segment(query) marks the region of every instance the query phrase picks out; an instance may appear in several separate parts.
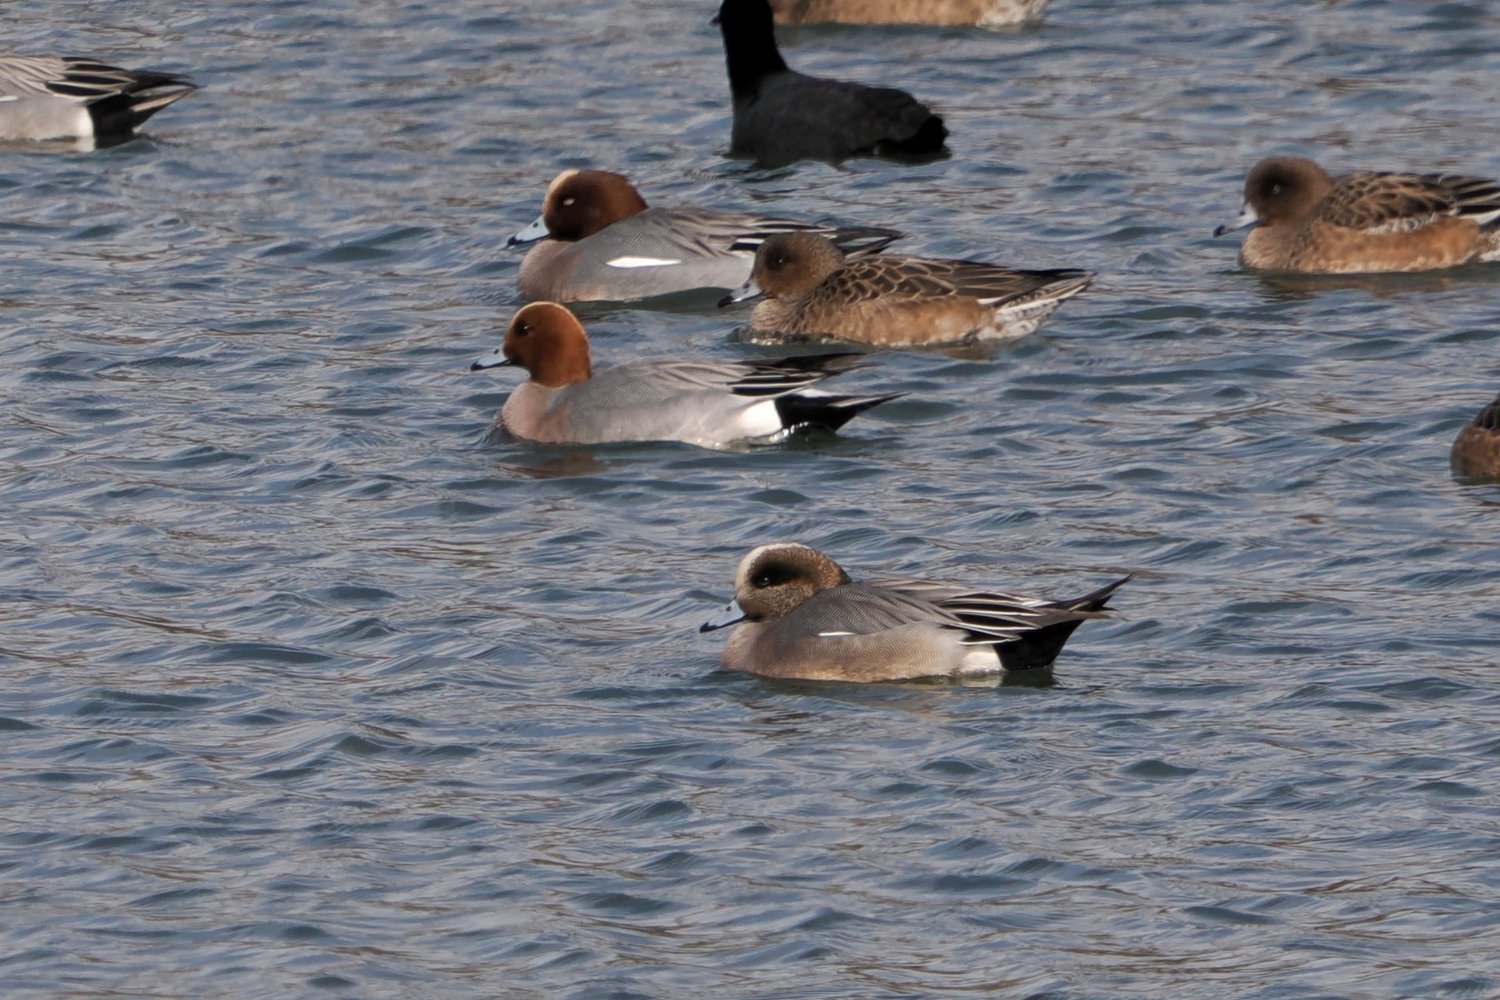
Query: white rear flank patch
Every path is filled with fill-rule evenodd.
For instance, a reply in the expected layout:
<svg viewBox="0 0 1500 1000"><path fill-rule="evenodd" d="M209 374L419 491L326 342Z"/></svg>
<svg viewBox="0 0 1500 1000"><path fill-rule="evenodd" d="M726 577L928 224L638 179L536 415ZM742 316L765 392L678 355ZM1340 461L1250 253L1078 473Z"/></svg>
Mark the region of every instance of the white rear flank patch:
<svg viewBox="0 0 1500 1000"><path fill-rule="evenodd" d="M829 632L823 632L817 633L817 637L845 637L854 635L855 633L844 631L833 631Z"/></svg>
<svg viewBox="0 0 1500 1000"><path fill-rule="evenodd" d="M965 651L958 668L958 673L965 675L998 673L1003 671L1003 667L999 658L992 645L980 648L970 648Z"/></svg>
<svg viewBox="0 0 1500 1000"><path fill-rule="evenodd" d="M613 259L606 262L606 266L625 269L670 266L681 264L682 260L628 256Z"/></svg>
<svg viewBox="0 0 1500 1000"><path fill-rule="evenodd" d="M733 436L737 439L752 441L761 441L767 444L779 443L787 438L789 432L773 399L759 399L741 410L733 416Z"/></svg>

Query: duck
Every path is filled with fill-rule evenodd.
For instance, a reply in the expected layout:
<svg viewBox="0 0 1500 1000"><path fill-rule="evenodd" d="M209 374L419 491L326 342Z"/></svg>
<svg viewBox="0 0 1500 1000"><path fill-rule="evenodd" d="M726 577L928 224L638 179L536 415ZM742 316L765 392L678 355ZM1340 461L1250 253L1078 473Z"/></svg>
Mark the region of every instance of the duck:
<svg viewBox="0 0 1500 1000"><path fill-rule="evenodd" d="M748 318L749 338L759 343L834 340L883 348L959 344L1029 335L1064 301L1089 287L1094 275L1078 269L1020 270L978 261L896 256L850 259L826 239L810 234L783 234L768 238L758 249L749 281L719 301L721 307L761 297Z"/></svg>
<svg viewBox="0 0 1500 1000"><path fill-rule="evenodd" d="M776 23L784 25L816 24L833 22L851 24L910 24L997 27L1018 25L1039 18L1048 0L770 0Z"/></svg>
<svg viewBox="0 0 1500 1000"><path fill-rule="evenodd" d="M1500 184L1489 178L1455 174L1358 171L1332 177L1312 159L1296 156L1274 156L1259 161L1248 174L1244 188L1244 205L1235 222L1216 227L1215 237L1239 228L1253 227L1241 246L1239 260L1247 268L1271 271L1322 274L1417 272L1500 260Z"/></svg>
<svg viewBox="0 0 1500 1000"><path fill-rule="evenodd" d="M898 89L810 76L789 69L776 46L771 8L766 0L723 0L717 17L724 42L733 107L730 156L754 159L760 166L781 166L801 160L836 162L858 156L881 156L922 161L945 156L948 131L941 117L911 95Z"/></svg>
<svg viewBox="0 0 1500 1000"><path fill-rule="evenodd" d="M776 542L755 547L741 559L735 576L734 599L721 614L700 626L701 632L734 626L720 658L722 668L775 678L829 681L873 682L980 676L1049 669L1074 630L1085 620L1102 617L1111 595L1132 577L1126 576L1081 597L1056 601L935 582L907 581L857 583L832 557L802 542Z"/></svg>
<svg viewBox="0 0 1500 1000"><path fill-rule="evenodd" d="M1497 397L1477 414L1457 435L1450 452L1450 464L1454 474L1468 478L1500 479L1500 397Z"/></svg>
<svg viewBox="0 0 1500 1000"><path fill-rule="evenodd" d="M130 139L148 118L197 89L190 79L170 72L124 69L88 58L67 56L0 54L0 141L92 140L102 146Z"/></svg>
<svg viewBox="0 0 1500 1000"><path fill-rule="evenodd" d="M756 249L767 236L785 232L811 232L829 237L850 255L875 253L903 235L895 229L863 226L830 226L747 212L685 207L651 208L625 175L598 169L567 169L549 184L538 219L509 239L508 245L535 244L523 260L517 281L523 299L564 302L631 301L706 289L717 291L735 288L748 278Z"/></svg>
<svg viewBox="0 0 1500 1000"><path fill-rule="evenodd" d="M501 347L472 362L473 371L508 365L525 368L529 378L507 397L494 426L519 439L546 444L594 444L634 441L679 441L707 448L776 444L812 428L833 432L864 411L898 397L902 394L836 395L813 388L819 382L862 366L859 354L849 353L757 360L645 359L593 370L587 334L580 320L563 304L541 301L522 306L510 322Z"/></svg>

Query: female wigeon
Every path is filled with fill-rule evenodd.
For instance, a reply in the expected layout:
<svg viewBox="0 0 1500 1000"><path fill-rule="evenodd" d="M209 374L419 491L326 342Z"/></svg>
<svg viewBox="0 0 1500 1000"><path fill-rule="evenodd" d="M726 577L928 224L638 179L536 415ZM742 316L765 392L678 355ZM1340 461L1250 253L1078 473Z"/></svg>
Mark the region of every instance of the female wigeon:
<svg viewBox="0 0 1500 1000"><path fill-rule="evenodd" d="M1473 420L1462 429L1454 441L1450 455L1451 466L1454 473L1461 476L1473 478L1500 478L1500 396L1477 414Z"/></svg>
<svg viewBox="0 0 1500 1000"><path fill-rule="evenodd" d="M1028 335L1063 301L1087 288L1093 275L1081 270L1019 270L973 261L890 256L850 259L822 237L794 233L767 239L757 252L750 280L720 302L721 306L763 295L748 319L752 339L761 342L829 339L887 347L951 344Z"/></svg>
<svg viewBox="0 0 1500 1000"><path fill-rule="evenodd" d="M509 395L495 423L516 437L542 443L589 444L630 441L681 441L713 449L741 443L771 445L807 428L837 429L857 414L901 394L841 396L809 387L858 366L858 354L833 354L771 360L725 361L642 360L593 371L585 328L567 308L554 302L530 303L517 312L506 332L502 347L473 362L471 371L510 364L525 368L530 378Z"/></svg>
<svg viewBox="0 0 1500 1000"><path fill-rule="evenodd" d="M1003 26L1016 25L1039 17L1048 0L770 0L776 23L790 25L834 22L853 24L902 24Z"/></svg>
<svg viewBox="0 0 1500 1000"><path fill-rule="evenodd" d="M1247 267L1267 270L1312 273L1412 272L1500 260L1500 184L1486 178L1448 174L1420 174L1362 171L1331 177L1316 163L1303 157L1279 156L1262 160L1249 173L1244 188L1244 207L1234 223L1217 227L1216 236L1235 228L1254 226L1241 247L1240 262Z"/></svg>
<svg viewBox="0 0 1500 1000"><path fill-rule="evenodd" d="M813 232L829 236L851 253L874 253L900 236L899 231L873 227L835 227L742 212L689 208L650 208L626 176L601 170L565 170L552 181L545 196L541 217L510 239L510 245L543 240L530 250L521 265L518 282L524 298L568 302L591 301L627 301L702 289L732 289L748 278L756 247L768 236L783 232Z"/></svg>
<svg viewBox="0 0 1500 1000"><path fill-rule="evenodd" d="M914 581L857 583L828 555L800 543L776 543L755 548L739 562L734 599L721 616L701 626L701 631L736 625L720 657L724 668L777 678L866 682L980 675L1035 670L1050 666L1080 622L1101 616L1109 598L1128 576L1080 598L1056 601L985 591L949 584Z"/></svg>
<svg viewBox="0 0 1500 1000"><path fill-rule="evenodd" d="M776 46L771 9L766 0L723 0L718 17L724 43L733 102L733 118L730 155L756 159L761 165L779 165L805 159L835 162L858 155L926 159L944 155L948 131L941 118L909 94L895 89L809 76L788 69Z"/></svg>
<svg viewBox="0 0 1500 1000"><path fill-rule="evenodd" d="M51 56L0 55L0 141L40 141L58 139L92 139L98 146L127 139L153 114L197 89L189 79L170 73L122 69L87 58Z"/></svg>

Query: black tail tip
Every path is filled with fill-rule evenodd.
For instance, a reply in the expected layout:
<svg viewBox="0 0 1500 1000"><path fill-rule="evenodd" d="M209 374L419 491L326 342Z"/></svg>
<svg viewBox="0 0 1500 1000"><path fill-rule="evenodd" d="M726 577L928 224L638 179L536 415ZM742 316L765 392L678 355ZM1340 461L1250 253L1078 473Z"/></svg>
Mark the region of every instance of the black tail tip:
<svg viewBox="0 0 1500 1000"><path fill-rule="evenodd" d="M837 431L859 414L881 404L900 397L903 392L870 396L847 396L793 394L777 398L776 404L784 426L794 430L817 428L831 432Z"/></svg>
<svg viewBox="0 0 1500 1000"><path fill-rule="evenodd" d="M1119 588L1134 578L1134 574L1128 574L1094 591L1064 605L1070 610L1091 611L1096 611L1104 609L1110 599Z"/></svg>

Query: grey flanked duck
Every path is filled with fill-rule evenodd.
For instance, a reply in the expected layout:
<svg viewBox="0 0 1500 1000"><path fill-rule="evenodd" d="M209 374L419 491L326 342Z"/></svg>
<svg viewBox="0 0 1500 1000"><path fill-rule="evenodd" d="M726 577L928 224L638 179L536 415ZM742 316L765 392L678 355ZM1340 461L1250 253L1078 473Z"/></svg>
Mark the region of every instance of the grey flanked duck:
<svg viewBox="0 0 1500 1000"><path fill-rule="evenodd" d="M1051 664L1079 623L1103 616L1109 598L1128 576L1081 597L1057 601L924 581L856 582L830 556L805 544L785 542L758 546L741 559L735 579L735 600L720 617L702 625L702 632L734 625L721 657L722 667L775 678L864 682L967 677L1042 670Z"/></svg>

